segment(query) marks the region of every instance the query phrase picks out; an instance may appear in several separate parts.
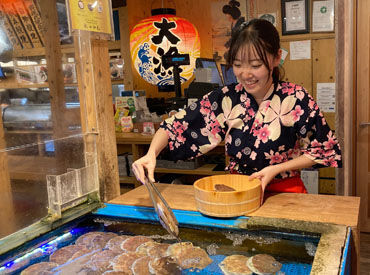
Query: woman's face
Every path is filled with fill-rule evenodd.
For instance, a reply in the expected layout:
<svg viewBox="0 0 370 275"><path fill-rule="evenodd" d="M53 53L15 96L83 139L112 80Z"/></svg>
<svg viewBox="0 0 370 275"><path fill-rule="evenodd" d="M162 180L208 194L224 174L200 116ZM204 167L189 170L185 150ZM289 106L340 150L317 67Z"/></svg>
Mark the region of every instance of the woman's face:
<svg viewBox="0 0 370 275"><path fill-rule="evenodd" d="M262 99L268 91L272 84L272 71L273 67L278 66L280 60L280 56L274 58L274 56L267 53L267 57L269 62L270 72L263 62L259 57L254 47L252 46L247 46L239 50L233 63L233 69L234 73L238 80L243 86L248 93L252 94L255 98Z"/></svg>

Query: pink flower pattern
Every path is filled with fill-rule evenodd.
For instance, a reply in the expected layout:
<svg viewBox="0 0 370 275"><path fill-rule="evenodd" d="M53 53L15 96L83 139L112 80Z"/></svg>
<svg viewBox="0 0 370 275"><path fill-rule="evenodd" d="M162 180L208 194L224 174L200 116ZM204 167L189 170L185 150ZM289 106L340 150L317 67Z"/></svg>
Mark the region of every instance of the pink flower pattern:
<svg viewBox="0 0 370 275"><path fill-rule="evenodd" d="M168 145L174 159L185 159L197 157L208 152L224 140L226 153L231 159L226 169L234 173L250 174L270 165L274 165L285 162L304 154L317 163L316 167L341 167L342 163L340 147L338 141L329 127L315 100L301 86L286 82L279 82L275 91L263 103L260 108L251 94L246 91L240 83L221 88L206 95L196 103L196 108L187 108L183 114L167 119L160 126L165 129L168 135ZM284 178L299 175L299 170L281 172L276 178ZM274 130L272 123L278 124L279 132ZM275 111L280 121L275 118L270 108ZM279 101L275 98L271 106L273 96L279 96ZM271 131L275 131L273 139ZM266 114L269 118L265 119Z"/></svg>
<svg viewBox="0 0 370 275"><path fill-rule="evenodd" d="M256 130L257 134L257 139L261 140L264 144L265 143L269 140L268 139L270 133L267 126L264 126L264 127L260 129L257 132Z"/></svg>
<svg viewBox="0 0 370 275"><path fill-rule="evenodd" d="M300 118L304 113L304 112L301 107L302 106L297 105L293 111L292 109L291 115L293 116L293 120L296 122L297 120L298 122Z"/></svg>

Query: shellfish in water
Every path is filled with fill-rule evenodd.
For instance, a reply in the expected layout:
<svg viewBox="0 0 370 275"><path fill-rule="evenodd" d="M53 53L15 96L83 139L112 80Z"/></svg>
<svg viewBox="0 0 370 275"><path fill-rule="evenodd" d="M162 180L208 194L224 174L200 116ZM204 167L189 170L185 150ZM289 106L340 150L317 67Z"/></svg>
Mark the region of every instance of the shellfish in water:
<svg viewBox="0 0 370 275"><path fill-rule="evenodd" d="M281 263L275 260L275 258L269 255L265 254L258 254L254 256L249 258L247 262L248 267L255 273L261 275L275 274L275 273L281 269L282 265Z"/></svg>

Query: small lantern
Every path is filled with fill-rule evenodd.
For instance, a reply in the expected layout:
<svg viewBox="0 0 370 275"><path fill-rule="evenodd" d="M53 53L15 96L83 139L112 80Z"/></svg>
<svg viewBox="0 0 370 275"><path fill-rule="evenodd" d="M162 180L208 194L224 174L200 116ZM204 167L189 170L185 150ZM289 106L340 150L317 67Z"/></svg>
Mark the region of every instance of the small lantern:
<svg viewBox="0 0 370 275"><path fill-rule="evenodd" d="M198 32L194 25L185 19L176 16L172 14L158 14L142 20L133 28L130 34L130 44L131 58L135 68L141 77L148 82L154 85L161 86L174 85L173 68L162 64L162 56L172 54L190 54L190 65L180 67L180 79L182 83L186 81L192 77L194 71L196 58L200 57L200 40Z"/></svg>

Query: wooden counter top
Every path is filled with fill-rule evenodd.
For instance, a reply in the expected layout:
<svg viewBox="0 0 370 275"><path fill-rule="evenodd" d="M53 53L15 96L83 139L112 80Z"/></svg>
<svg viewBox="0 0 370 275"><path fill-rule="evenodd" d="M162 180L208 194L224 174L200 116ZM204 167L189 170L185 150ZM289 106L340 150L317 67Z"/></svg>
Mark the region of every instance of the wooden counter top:
<svg viewBox="0 0 370 275"><path fill-rule="evenodd" d="M325 195L304 194L283 193L268 198L264 204L256 211L248 216L255 216L275 218L282 218L296 220L330 223L350 226L357 230L359 215L360 198L356 197L352 197ZM182 210L197 211L195 204L193 185L184 185L156 184L164 197L172 208ZM110 203L117 204L143 206L153 207L145 186L139 186L139 187L120 196L108 202Z"/></svg>

